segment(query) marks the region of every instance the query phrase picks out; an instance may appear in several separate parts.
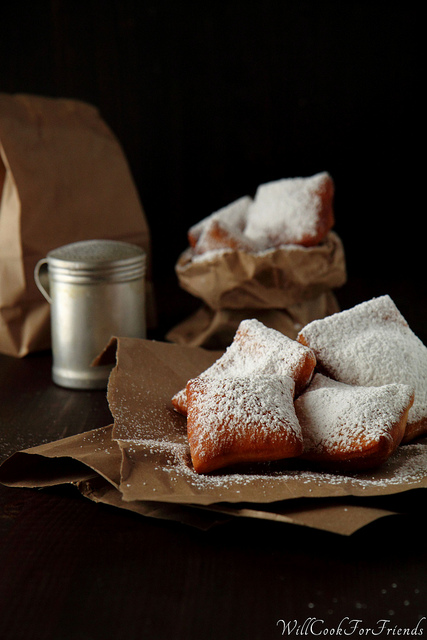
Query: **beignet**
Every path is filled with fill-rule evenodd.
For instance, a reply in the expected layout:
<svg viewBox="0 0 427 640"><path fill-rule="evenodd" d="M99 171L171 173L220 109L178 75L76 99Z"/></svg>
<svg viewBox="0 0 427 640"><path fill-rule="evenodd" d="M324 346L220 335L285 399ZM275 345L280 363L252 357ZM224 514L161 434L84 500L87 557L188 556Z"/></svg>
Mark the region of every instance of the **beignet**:
<svg viewBox="0 0 427 640"><path fill-rule="evenodd" d="M293 400L294 394L294 380L285 376L281 378L260 374L241 377L200 377L189 381L187 385L188 408L187 419L187 430L193 467L197 473L207 473L233 464L276 460L293 457L300 455L303 449L301 429L295 413Z"/></svg>
<svg viewBox="0 0 427 640"><path fill-rule="evenodd" d="M300 343L311 348L315 354L317 362L317 370L336 380L350 385L377 386L393 383L408 385L415 390L415 398L409 413L405 432L402 442L406 443L427 432L427 348L412 331L392 300L387 294L322 319L311 322L300 331L297 338Z"/></svg>
<svg viewBox="0 0 427 640"><path fill-rule="evenodd" d="M195 255L226 248L249 252L254 248L251 242L237 229L228 224L217 219L212 219L206 224L197 241L194 247Z"/></svg>
<svg viewBox="0 0 427 640"><path fill-rule="evenodd" d="M404 434L408 412L414 400L414 391L408 385L398 384L390 384L378 387L354 386L335 381L317 372L308 387L295 402L295 410L302 430L304 445L302 457L306 459L353 471L377 467L387 460L400 444Z"/></svg>
<svg viewBox="0 0 427 640"><path fill-rule="evenodd" d="M200 375L200 377L249 376L256 373L283 376L288 376L294 380L296 396L304 389L311 379L316 362L314 355L311 350L274 329L269 328L256 319L247 319L240 323L232 342L223 355L210 367ZM182 389L172 397L172 405L179 412L186 416L186 389Z"/></svg>
<svg viewBox="0 0 427 640"><path fill-rule="evenodd" d="M334 185L332 178L326 171L307 178L285 178L260 185L257 190L253 202L248 209L245 236L262 248L275 247L285 244L296 244L310 247L319 244L334 225L334 214L333 207Z"/></svg>
<svg viewBox="0 0 427 640"><path fill-rule="evenodd" d="M241 234L246 226L247 211L253 199L248 196L244 196L221 208L190 227L187 234L190 247L195 248L199 240L212 224L213 222L217 223L228 231L231 236L235 234ZM201 254L202 250L199 246L196 252Z"/></svg>

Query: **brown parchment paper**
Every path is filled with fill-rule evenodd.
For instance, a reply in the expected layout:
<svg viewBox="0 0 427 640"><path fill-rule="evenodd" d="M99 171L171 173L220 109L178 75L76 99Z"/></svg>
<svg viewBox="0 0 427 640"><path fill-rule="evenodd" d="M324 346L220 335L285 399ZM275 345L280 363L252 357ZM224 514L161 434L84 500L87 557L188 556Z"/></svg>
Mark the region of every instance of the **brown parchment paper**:
<svg viewBox="0 0 427 640"><path fill-rule="evenodd" d="M114 420L113 437L122 449L123 456L120 489L124 500L166 500L179 503L208 504L219 502L235 503L239 502L266 503L294 498L333 498L345 496L366 496L385 495L427 486L427 450L424 443L402 446L381 469L361 474L339 475L316 470L301 460L286 461L278 464L256 465L244 470L238 469L233 472L201 475L195 473L190 461L185 418L172 409L171 396L184 386L189 378L201 372L217 355L202 349L130 338L121 338L117 341L117 366L112 370L108 390L108 400Z"/></svg>
<svg viewBox="0 0 427 640"><path fill-rule="evenodd" d="M83 496L95 502L130 511L143 516L175 521L205 530L228 521L234 517L253 518L310 527L344 535L348 535L379 518L400 513L399 507L390 510L390 505L349 503L345 500L289 500L268 505L230 504L224 503L200 506L154 501L124 501L119 489L122 455L120 447L111 437L113 426L108 426L14 453L0 468L0 482L10 487L21 488L40 488L70 483L75 485Z"/></svg>
<svg viewBox="0 0 427 640"><path fill-rule="evenodd" d="M102 118L97 108L80 101L22 94L0 94L0 352L19 357L50 346L50 311L48 303L36 287L33 274L36 263L52 249L75 241L100 238L128 241L141 246L147 253L148 268L147 281L147 297L148 325L154 324L154 307L150 273L150 234L146 218L125 156L118 140Z"/></svg>
<svg viewBox="0 0 427 640"><path fill-rule="evenodd" d="M256 466L203 476L196 475L191 465L186 435L185 419L174 411L171 404L171 396L182 387L190 377L199 373L212 363L219 354L199 348L131 338L114 338L99 359L100 365L116 357L116 365L111 374L108 389L108 398L114 419L113 425L16 453L0 467L0 482L9 486L45 486L72 481L88 499L149 516L173 520L205 528L231 517L256 518L296 524L347 535L381 517L404 512L402 495L419 492L425 497L424 490L427 486L427 439L400 447L396 454L378 471L362 474L338 475L309 468L303 461Z"/></svg>

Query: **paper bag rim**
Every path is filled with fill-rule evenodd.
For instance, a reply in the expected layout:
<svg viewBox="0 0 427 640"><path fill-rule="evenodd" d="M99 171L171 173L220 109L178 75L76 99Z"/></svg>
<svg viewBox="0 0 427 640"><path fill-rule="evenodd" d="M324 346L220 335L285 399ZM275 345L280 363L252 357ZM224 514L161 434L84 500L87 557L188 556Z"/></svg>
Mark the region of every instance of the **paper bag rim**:
<svg viewBox="0 0 427 640"><path fill-rule="evenodd" d="M261 309L278 308L283 309L318 296L328 290L338 288L345 284L347 277L343 244L337 233L331 230L320 244L313 247L305 247L298 245L285 245L260 252L248 252L236 249L227 249L214 251L197 256L192 248L186 249L178 259L175 268L179 283L182 288L202 300L213 309L227 308L232 309L257 308Z"/></svg>

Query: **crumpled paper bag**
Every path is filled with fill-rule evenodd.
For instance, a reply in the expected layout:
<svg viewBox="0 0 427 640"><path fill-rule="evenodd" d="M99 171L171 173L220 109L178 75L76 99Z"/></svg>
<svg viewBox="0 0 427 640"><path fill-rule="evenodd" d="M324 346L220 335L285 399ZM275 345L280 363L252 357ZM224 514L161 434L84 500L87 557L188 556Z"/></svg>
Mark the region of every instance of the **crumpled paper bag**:
<svg viewBox="0 0 427 640"><path fill-rule="evenodd" d="M116 239L139 245L147 252L147 324L154 322L154 312L150 273L150 236L147 221L123 151L119 143L94 106L79 101L20 94L16 95L0 94L0 352L19 357L50 346L50 310L48 304L36 287L33 274L36 263L52 249L76 241L90 239Z"/></svg>
<svg viewBox="0 0 427 640"><path fill-rule="evenodd" d="M238 309L222 309L214 310L206 305L201 306L198 310L168 332L167 337L169 341L194 347L201 346L208 349L223 349L231 343L241 321L248 318L255 318L267 326L295 339L302 328L313 320L335 313L340 310L338 303L332 291L328 291L315 298L299 303L291 305L285 309L260 309L256 308Z"/></svg>
<svg viewBox="0 0 427 640"><path fill-rule="evenodd" d="M107 395L114 421L113 425L13 454L0 468L0 482L15 487L33 487L72 482L90 499L154 517L170 519L205 528L234 516L272 520L302 525L346 535L381 517L405 511L406 496L419 494L420 506L427 487L427 438L401 447L389 461L379 469L363 473L337 474L323 472L298 459L271 464L260 464L207 475L197 475L192 468L187 439L185 418L173 411L170 396L184 386L188 378L196 375L209 366L219 354L199 348L131 338L114 338L98 360L100 365L116 360L109 382Z"/></svg>
<svg viewBox="0 0 427 640"><path fill-rule="evenodd" d="M324 317L339 310L333 291L345 284L347 278L344 248L341 239L334 231L330 231L320 244L309 248L296 245L287 245L259 252L249 252L233 249L216 250L198 256L191 247L186 249L177 261L176 272L180 286L203 302L201 309L174 328L167 335L168 340L182 344L212 348L224 348L228 346L230 333L234 334L242 318L255 318L293 338L304 325L313 320Z"/></svg>

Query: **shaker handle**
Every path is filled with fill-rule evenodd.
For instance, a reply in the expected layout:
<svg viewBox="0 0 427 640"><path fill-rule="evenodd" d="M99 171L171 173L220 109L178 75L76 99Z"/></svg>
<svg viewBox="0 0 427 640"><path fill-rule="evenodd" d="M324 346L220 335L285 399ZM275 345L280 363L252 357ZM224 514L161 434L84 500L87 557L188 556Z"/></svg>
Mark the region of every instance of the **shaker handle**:
<svg viewBox="0 0 427 640"><path fill-rule="evenodd" d="M45 298L51 305L52 299L50 295L47 265L47 259L43 258L38 261L35 267L34 272L34 276L35 282L38 288Z"/></svg>

